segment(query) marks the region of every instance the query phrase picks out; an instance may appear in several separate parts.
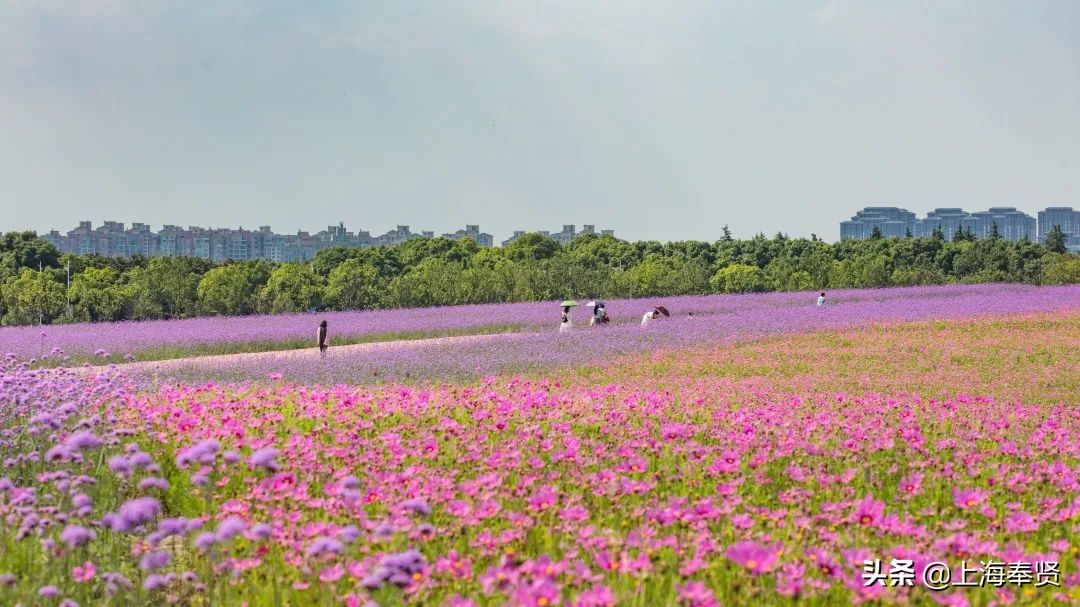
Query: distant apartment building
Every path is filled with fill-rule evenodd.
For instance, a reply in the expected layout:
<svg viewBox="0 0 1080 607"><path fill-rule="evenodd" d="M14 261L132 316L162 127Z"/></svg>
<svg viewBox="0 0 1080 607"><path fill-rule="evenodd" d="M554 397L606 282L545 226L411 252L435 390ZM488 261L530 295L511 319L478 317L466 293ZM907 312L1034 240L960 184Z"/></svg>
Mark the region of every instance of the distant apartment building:
<svg viewBox="0 0 1080 607"><path fill-rule="evenodd" d="M576 234L576 226L572 224L566 224L562 226L562 231L552 233L548 236L561 244L567 244L575 238Z"/></svg>
<svg viewBox="0 0 1080 607"><path fill-rule="evenodd" d="M501 242L501 246L506 246L515 242L521 238L521 237L530 232L523 230L515 230L511 237ZM550 237L550 231L536 231L535 233L539 234L546 237Z"/></svg>
<svg viewBox="0 0 1080 607"><path fill-rule="evenodd" d="M913 233L915 224L915 214L905 209L894 207L866 207L854 215L850 220L841 222L841 240L848 240L869 239L873 234L876 227L883 237L902 237Z"/></svg>
<svg viewBox="0 0 1080 607"><path fill-rule="evenodd" d="M1075 252L1080 252L1080 210L1075 210L1070 207L1050 207L1038 213L1038 242L1044 243L1049 232L1055 225L1060 226L1066 237L1066 245L1069 250Z"/></svg>
<svg viewBox="0 0 1080 607"><path fill-rule="evenodd" d="M609 236L614 237L614 230L608 229L604 229L597 232L595 225L589 224L584 224L581 231L577 233L577 237L588 235L592 235Z"/></svg>
<svg viewBox="0 0 1080 607"><path fill-rule="evenodd" d="M969 212L957 207L937 208L927 213L925 217L916 219L913 213L894 207L868 207L857 213L851 220L840 222L841 240L866 239L872 235L874 227L878 227L884 237L899 236L929 237L939 230L945 240L951 241L958 230L969 232L976 238L988 238L996 230L1000 238L1011 241L1045 239L1044 230L1048 230L1051 221L1059 221L1080 232L1080 223L1074 210L1064 207L1052 207L1038 213L1038 219L1014 207L992 207L984 211Z"/></svg>
<svg viewBox="0 0 1080 607"><path fill-rule="evenodd" d="M1036 227L1037 222L1035 218L1013 207L992 207L986 211L978 211L971 214L975 221L975 225L972 231L977 238L985 238L991 235L996 226L998 236L1006 240L1035 240L1037 232Z"/></svg>
<svg viewBox="0 0 1080 607"><path fill-rule="evenodd" d="M89 221L81 221L76 228L64 234L55 229L42 236L64 253L123 257L140 256L177 256L196 257L216 261L266 259L278 262L308 262L321 250L335 246L355 248L396 245L415 239L435 239L434 231L413 232L408 225L399 225L380 236L373 236L369 231L349 232L342 221L314 234L301 230L293 234L274 233L269 226L260 226L257 230L220 228L186 227L168 224L155 233L147 224L135 223L128 227L123 223L108 220L95 229ZM450 239L473 238L481 247L492 247L495 243L492 235L481 231L479 225L469 223L464 229L441 236ZM585 226L591 232L593 226Z"/></svg>
<svg viewBox="0 0 1080 607"><path fill-rule="evenodd" d="M434 238L434 232L425 231L420 233L413 233L408 225L400 225L375 239L378 245L394 246L414 239L423 238Z"/></svg>
<svg viewBox="0 0 1080 607"><path fill-rule="evenodd" d="M446 233L441 236L444 238L454 240L459 240L467 238L471 239L477 243L480 247L493 247L493 236L489 234L480 232L479 225L466 225L464 230L458 230L453 233Z"/></svg>
<svg viewBox="0 0 1080 607"><path fill-rule="evenodd" d="M44 239L51 243L59 250L73 254L84 255L96 252L96 245L91 221L80 221L78 227L68 232L66 236L62 236L55 230L43 236Z"/></svg>
<svg viewBox="0 0 1080 607"><path fill-rule="evenodd" d="M1035 218L1013 207L993 207L985 211L967 212L959 208L939 208L929 212L925 218L917 220L914 235L918 237L930 237L936 230L940 230L945 240L951 241L958 229L970 233L978 239L990 237L996 227L999 237L1006 240L1035 240L1037 222Z"/></svg>
<svg viewBox="0 0 1080 607"><path fill-rule="evenodd" d="M928 213L926 217L916 221L915 229L913 235L917 237L931 237L936 230L940 230L946 240L951 240L958 229L975 232L976 221L969 213L960 208L938 208Z"/></svg>
<svg viewBox="0 0 1080 607"><path fill-rule="evenodd" d="M539 231L535 232L552 239L561 244L566 244L577 238L587 235L615 236L615 230L607 229L597 231L594 224L584 224L580 232L576 231L576 224L564 224L560 232ZM521 230L515 230L512 236L506 240L502 241L502 246L508 245L516 241L528 232Z"/></svg>

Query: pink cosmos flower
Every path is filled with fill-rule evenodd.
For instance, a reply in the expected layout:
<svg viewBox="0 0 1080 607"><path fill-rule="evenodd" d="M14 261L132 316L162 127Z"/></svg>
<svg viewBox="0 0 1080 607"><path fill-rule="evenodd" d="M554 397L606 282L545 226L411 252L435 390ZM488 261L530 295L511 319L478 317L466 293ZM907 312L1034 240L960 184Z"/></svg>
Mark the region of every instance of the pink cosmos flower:
<svg viewBox="0 0 1080 607"><path fill-rule="evenodd" d="M923 479L923 473L913 473L900 481L899 488L901 495L906 498L907 497L917 495L921 492L921 486Z"/></svg>
<svg viewBox="0 0 1080 607"><path fill-rule="evenodd" d="M84 583L93 579L96 574L96 568L94 563L90 561L86 561L83 565L73 567L72 572L72 578L79 583Z"/></svg>
<svg viewBox="0 0 1080 607"><path fill-rule="evenodd" d="M560 589L555 583L548 579L539 579L530 584L519 586L517 591L514 596L516 604L526 607L550 607L559 604L561 597Z"/></svg>
<svg viewBox="0 0 1080 607"><path fill-rule="evenodd" d="M753 517L746 513L741 513L730 516L730 519L732 524L738 529L747 529L753 526Z"/></svg>
<svg viewBox="0 0 1080 607"><path fill-rule="evenodd" d="M602 585L598 585L585 590L578 595L572 603L573 607L614 607L617 602L617 598L609 587Z"/></svg>
<svg viewBox="0 0 1080 607"><path fill-rule="evenodd" d="M557 493L555 488L550 486L540 487L537 493L528 499L528 506L530 510L537 511L542 511L554 505L557 498Z"/></svg>
<svg viewBox="0 0 1080 607"><path fill-rule="evenodd" d="M443 557L438 558L435 563L435 570L440 573L447 574L459 579L468 579L472 577L472 571L471 562L467 559L463 558L456 550L452 550Z"/></svg>
<svg viewBox="0 0 1080 607"><path fill-rule="evenodd" d="M742 541L730 546L726 553L727 558L746 568L756 575L771 570L777 561L779 547L772 547L749 541Z"/></svg>
<svg viewBox="0 0 1080 607"><path fill-rule="evenodd" d="M1041 524L1029 513L1022 511L1010 513L1005 519L1004 525L1007 532L1012 533L1031 533L1037 531Z"/></svg>
<svg viewBox="0 0 1080 607"><path fill-rule="evenodd" d="M345 575L345 567L339 563L331 567L326 568L320 573L319 580L324 583L335 582Z"/></svg>
<svg viewBox="0 0 1080 607"><path fill-rule="evenodd" d="M738 485L734 483L719 483L716 488L717 493L724 496L729 496L734 494L738 490Z"/></svg>
<svg viewBox="0 0 1080 607"><path fill-rule="evenodd" d="M777 575L777 592L783 596L794 597L798 597L803 591L805 579L806 566L800 562L791 562L783 565L780 571Z"/></svg>
<svg viewBox="0 0 1080 607"><path fill-rule="evenodd" d="M812 548L807 551L807 555L817 569L826 577L838 577L841 572L839 564L834 560L828 552L819 548Z"/></svg>
<svg viewBox="0 0 1080 607"><path fill-rule="evenodd" d="M856 507L851 516L851 520L858 524L866 526L872 526L881 521L884 514L885 504L881 501L874 499L872 495L868 494Z"/></svg>
<svg viewBox="0 0 1080 607"><path fill-rule="evenodd" d="M718 459L713 463L710 469L713 473L731 473L738 472L740 468L740 461L739 454L733 451L729 450L722 453Z"/></svg>
<svg viewBox="0 0 1080 607"><path fill-rule="evenodd" d="M963 489L959 490L954 488L953 491L954 503L958 508L963 509L973 508L982 504L989 496L988 492L978 489Z"/></svg>
<svg viewBox="0 0 1080 607"><path fill-rule="evenodd" d="M719 605L712 592L702 582L692 581L677 587L679 601L691 607L718 607Z"/></svg>
<svg viewBox="0 0 1080 607"><path fill-rule="evenodd" d="M576 522L580 522L588 520L589 514L585 508L579 505L566 508L560 511L560 518L565 521Z"/></svg>

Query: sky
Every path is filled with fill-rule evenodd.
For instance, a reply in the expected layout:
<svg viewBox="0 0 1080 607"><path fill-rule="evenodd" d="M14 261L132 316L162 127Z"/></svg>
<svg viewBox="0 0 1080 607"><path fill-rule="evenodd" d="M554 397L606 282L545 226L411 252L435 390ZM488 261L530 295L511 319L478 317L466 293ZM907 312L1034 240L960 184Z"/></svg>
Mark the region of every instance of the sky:
<svg viewBox="0 0 1080 607"><path fill-rule="evenodd" d="M594 224L630 239L717 239L726 223L737 237L777 233L838 239L839 223L864 206L901 206L920 214L939 206L1015 206L1032 213L1048 205L1080 206L1080 2L1063 1L879 1L555 0L301 1L1 0L0 5L0 229L70 230L81 220L231 227L269 225L279 232L314 231L339 222L379 234L399 224L442 233L475 223L501 241L516 229L559 231L563 224Z"/></svg>

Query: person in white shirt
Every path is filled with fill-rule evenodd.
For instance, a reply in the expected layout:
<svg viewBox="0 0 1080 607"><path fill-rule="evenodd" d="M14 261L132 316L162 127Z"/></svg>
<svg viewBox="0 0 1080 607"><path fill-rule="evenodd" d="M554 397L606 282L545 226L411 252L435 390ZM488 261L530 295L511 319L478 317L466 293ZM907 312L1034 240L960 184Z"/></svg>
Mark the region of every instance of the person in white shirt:
<svg viewBox="0 0 1080 607"><path fill-rule="evenodd" d="M560 332L569 332L572 328L572 319L570 315L570 306L564 306L559 329Z"/></svg>
<svg viewBox="0 0 1080 607"><path fill-rule="evenodd" d="M641 326L645 327L654 319L656 318L661 314L655 309L652 311L647 313L642 317Z"/></svg>
<svg viewBox="0 0 1080 607"><path fill-rule="evenodd" d="M817 300L817 306L821 306L825 305L826 301L826 299L825 292L821 292L821 293Z"/></svg>

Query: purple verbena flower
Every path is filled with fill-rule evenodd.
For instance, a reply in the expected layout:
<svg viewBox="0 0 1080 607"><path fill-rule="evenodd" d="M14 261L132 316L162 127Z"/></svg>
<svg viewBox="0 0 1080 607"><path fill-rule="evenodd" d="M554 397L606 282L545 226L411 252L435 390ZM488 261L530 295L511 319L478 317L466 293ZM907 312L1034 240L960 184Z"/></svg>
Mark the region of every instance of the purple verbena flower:
<svg viewBox="0 0 1080 607"><path fill-rule="evenodd" d="M89 542L96 538L96 532L90 529L77 525L72 524L65 527L61 533L61 539L68 547L73 549Z"/></svg>
<svg viewBox="0 0 1080 607"><path fill-rule="evenodd" d="M162 550L154 550L144 554L139 564L140 569L147 571L154 571L162 568L168 565L172 558L169 552Z"/></svg>
<svg viewBox="0 0 1080 607"><path fill-rule="evenodd" d="M249 464L254 468L259 468L274 472L278 471L279 467L276 461L278 454L277 448L269 447L265 447L255 451L249 458Z"/></svg>
<svg viewBox="0 0 1080 607"><path fill-rule="evenodd" d="M238 518L232 517L220 522L214 537L217 542L225 542L230 540L244 531L246 527L244 521Z"/></svg>

